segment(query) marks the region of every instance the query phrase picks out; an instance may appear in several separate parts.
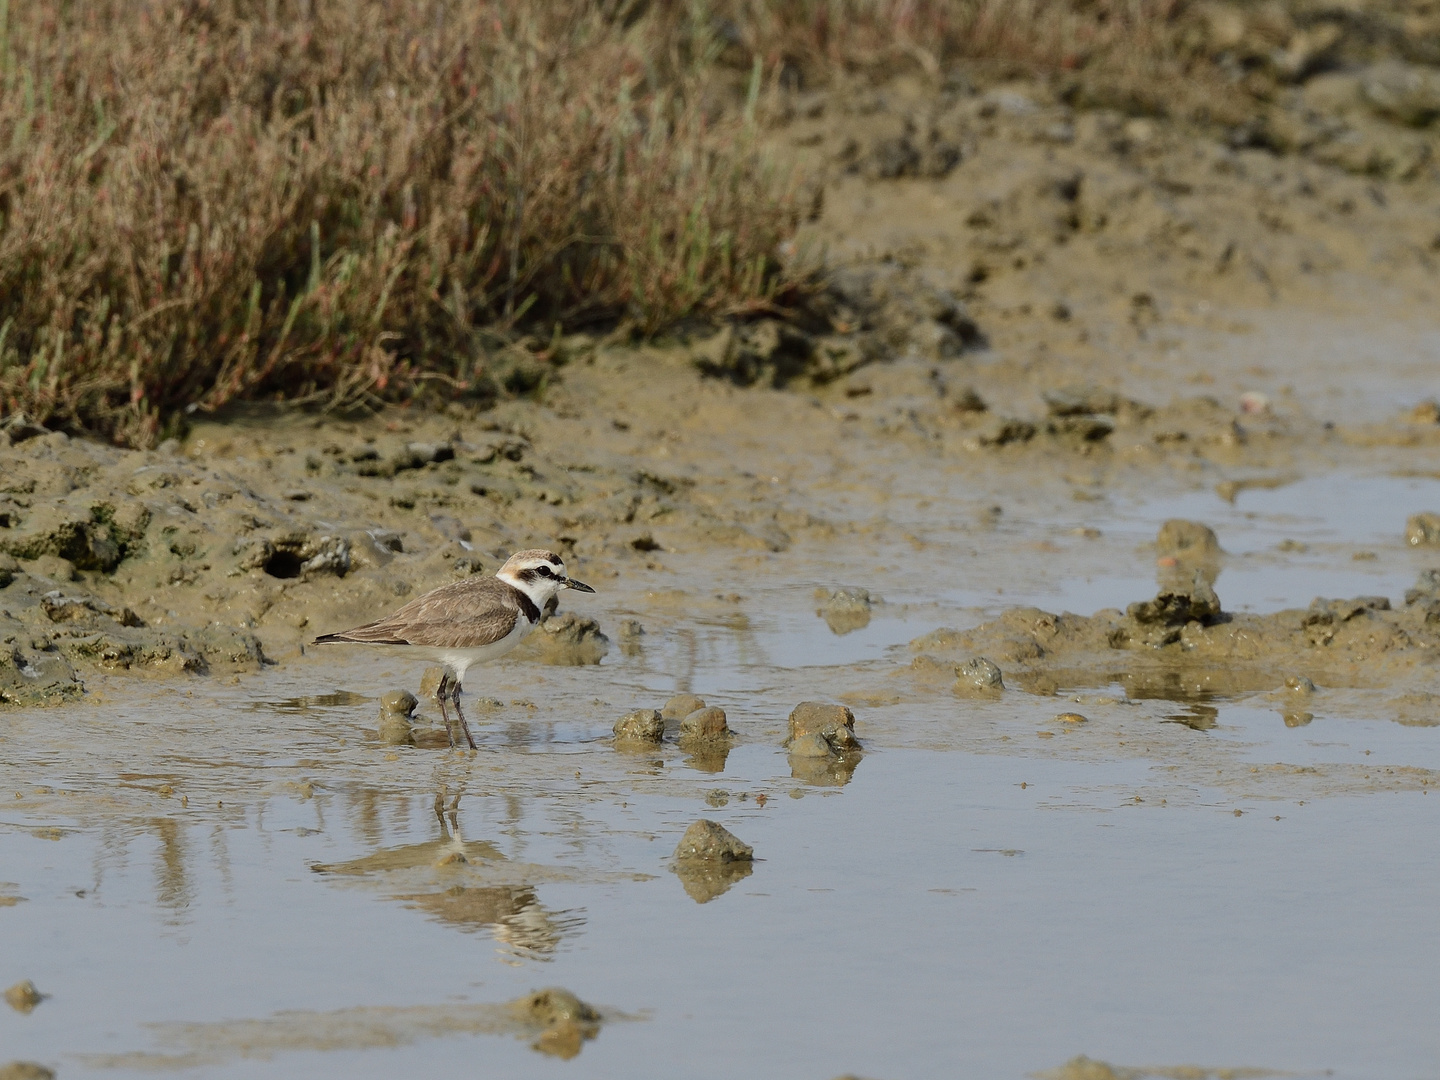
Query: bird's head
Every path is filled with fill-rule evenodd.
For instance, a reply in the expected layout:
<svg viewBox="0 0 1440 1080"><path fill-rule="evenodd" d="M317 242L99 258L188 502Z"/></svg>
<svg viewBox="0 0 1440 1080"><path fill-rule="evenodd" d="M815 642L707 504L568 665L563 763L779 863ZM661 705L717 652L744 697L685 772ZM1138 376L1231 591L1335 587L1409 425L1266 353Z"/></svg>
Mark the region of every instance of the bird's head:
<svg viewBox="0 0 1440 1080"><path fill-rule="evenodd" d="M562 590L568 588L594 594L594 588L569 578L564 562L557 554L541 549L530 549L514 553L497 572L496 577L525 592L541 609Z"/></svg>

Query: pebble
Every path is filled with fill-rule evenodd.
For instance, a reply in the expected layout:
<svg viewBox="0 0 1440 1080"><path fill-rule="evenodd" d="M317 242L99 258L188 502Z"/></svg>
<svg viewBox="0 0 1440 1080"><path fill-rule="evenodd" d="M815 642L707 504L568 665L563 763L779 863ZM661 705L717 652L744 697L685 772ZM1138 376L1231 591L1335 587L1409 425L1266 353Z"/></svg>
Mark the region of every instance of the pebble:
<svg viewBox="0 0 1440 1080"><path fill-rule="evenodd" d="M794 744L805 736L816 735L827 744L827 751L859 749L860 744L854 733L855 718L853 712L845 706L823 702L808 701L799 703L791 712L789 718L789 742L795 754Z"/></svg>
<svg viewBox="0 0 1440 1080"><path fill-rule="evenodd" d="M664 733L664 720L659 711L652 709L637 709L629 712L614 722L613 729L614 737L618 740L630 740L657 743L662 740Z"/></svg>
<svg viewBox="0 0 1440 1080"><path fill-rule="evenodd" d="M753 857L753 849L719 824L709 819L700 819L691 825L685 832L674 854L675 859L685 861L690 860L720 862L751 861Z"/></svg>
<svg viewBox="0 0 1440 1080"><path fill-rule="evenodd" d="M1088 722L1088 718L1081 714L1074 712L1065 712L1057 715L1055 719L1060 722L1070 724L1080 724Z"/></svg>
<svg viewBox="0 0 1440 1080"><path fill-rule="evenodd" d="M664 719L676 721L682 720L691 713L706 707L705 701L696 695L685 693L672 696L661 709L661 714Z"/></svg>
<svg viewBox="0 0 1440 1080"><path fill-rule="evenodd" d="M975 657L957 666L955 670L957 678L954 688L955 692L974 695L990 695L997 694L1004 689L1002 673L998 666L985 657Z"/></svg>
<svg viewBox="0 0 1440 1080"><path fill-rule="evenodd" d="M730 734L724 709L716 707L705 707L696 710L685 716L680 725L680 734L682 738L718 738Z"/></svg>
<svg viewBox="0 0 1440 1080"><path fill-rule="evenodd" d="M1303 676L1288 676L1285 680L1285 687L1296 694L1309 695L1316 693L1316 685L1310 678Z"/></svg>

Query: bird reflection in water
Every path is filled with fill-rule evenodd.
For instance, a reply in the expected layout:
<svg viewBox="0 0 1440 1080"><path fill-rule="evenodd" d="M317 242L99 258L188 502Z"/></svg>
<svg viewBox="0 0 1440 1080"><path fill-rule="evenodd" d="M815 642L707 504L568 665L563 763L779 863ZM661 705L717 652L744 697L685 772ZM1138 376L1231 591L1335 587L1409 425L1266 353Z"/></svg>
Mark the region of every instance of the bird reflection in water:
<svg viewBox="0 0 1440 1080"><path fill-rule="evenodd" d="M316 865L313 870L324 874L370 878L385 889L386 896L462 932L487 931L515 960L552 958L565 938L578 931L584 924L583 916L574 911L554 911L541 904L535 886L524 882L469 884L454 881L457 874L491 878L505 874L512 864L492 843L464 840L458 823L459 794L448 800L437 794L434 809L443 835L433 840L383 849L342 863Z"/></svg>

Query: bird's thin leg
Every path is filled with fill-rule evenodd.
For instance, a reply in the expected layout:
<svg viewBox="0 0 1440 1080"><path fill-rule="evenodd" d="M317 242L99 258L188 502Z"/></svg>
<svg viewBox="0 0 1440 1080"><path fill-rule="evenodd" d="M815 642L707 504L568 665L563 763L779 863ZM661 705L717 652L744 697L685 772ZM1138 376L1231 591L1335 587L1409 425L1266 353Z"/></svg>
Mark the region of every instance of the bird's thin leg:
<svg viewBox="0 0 1440 1080"><path fill-rule="evenodd" d="M451 701L454 707L470 749L477 749L477 745L474 740L460 704L461 682L457 678L452 684Z"/></svg>
<svg viewBox="0 0 1440 1080"><path fill-rule="evenodd" d="M450 748L455 748L455 741L450 717L446 709L446 705L450 684L450 675L447 670L442 676L441 682L437 689L436 696L445 726Z"/></svg>

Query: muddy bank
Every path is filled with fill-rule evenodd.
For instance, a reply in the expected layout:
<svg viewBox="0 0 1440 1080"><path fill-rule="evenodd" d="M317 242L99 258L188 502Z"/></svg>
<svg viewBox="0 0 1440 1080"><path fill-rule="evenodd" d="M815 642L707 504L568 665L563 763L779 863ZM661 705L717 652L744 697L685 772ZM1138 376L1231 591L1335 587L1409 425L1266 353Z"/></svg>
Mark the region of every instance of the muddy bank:
<svg viewBox="0 0 1440 1080"><path fill-rule="evenodd" d="M1440 726L1440 697L1413 687L1432 683L1440 643L1440 573L1427 569L1394 607L1389 597L1373 595L1342 599L1317 597L1305 608L1263 613L1225 610L1217 590L1222 585L1224 554L1212 530L1201 524L1178 520L1166 522L1157 537L1159 590L1154 597L1086 616L1018 606L970 630L939 629L910 642L912 677L927 685L953 682L953 692L966 697L996 697L1008 687L1042 695L1118 684L1129 698L1201 701L1268 692L1292 726L1310 722L1316 694L1326 689L1413 689L1388 699L1378 711L1407 725ZM1413 518L1408 543L1415 543Z"/></svg>

